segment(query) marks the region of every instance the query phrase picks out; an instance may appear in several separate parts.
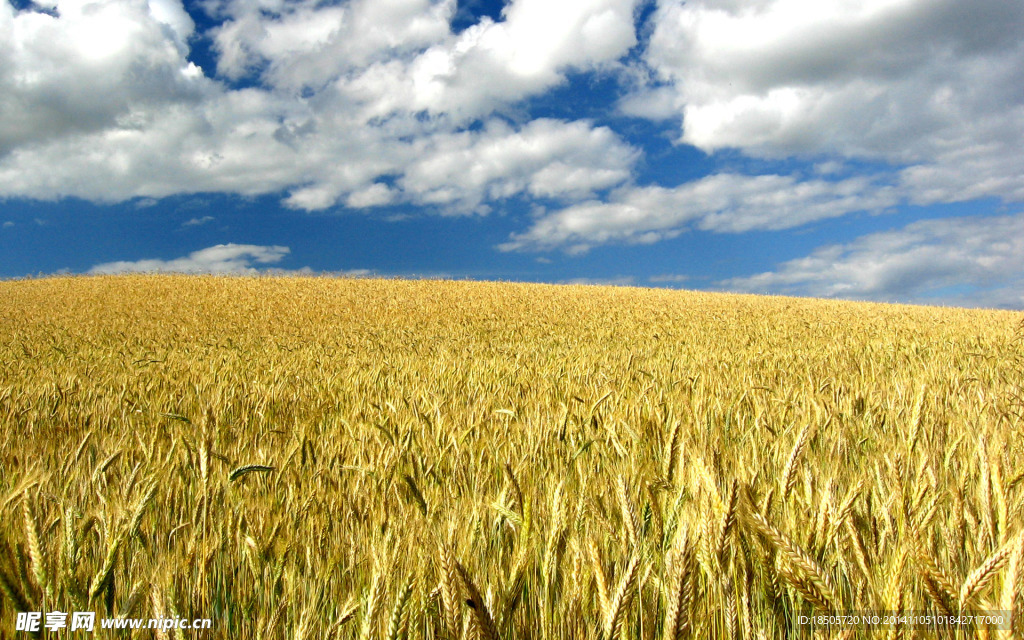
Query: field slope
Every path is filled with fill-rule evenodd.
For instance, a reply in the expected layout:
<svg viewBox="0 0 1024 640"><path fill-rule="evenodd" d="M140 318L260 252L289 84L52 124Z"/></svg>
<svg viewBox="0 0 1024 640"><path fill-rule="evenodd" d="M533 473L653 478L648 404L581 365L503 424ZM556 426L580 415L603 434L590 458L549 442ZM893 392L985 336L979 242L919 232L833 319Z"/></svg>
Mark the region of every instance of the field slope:
<svg viewBox="0 0 1024 640"><path fill-rule="evenodd" d="M811 636L798 616L837 611L958 613L997 609L1021 617L1024 568L1024 446L1021 314L639 289L466 282L161 276L118 276L1 282L0 292L0 637L12 637L17 611L93 611L101 616L212 618L211 631L137 632L135 638L619 638L773 638ZM858 626L828 629L823 637L883 637ZM911 637L909 619L883 632ZM985 625L970 624L959 635L973 638Z"/></svg>

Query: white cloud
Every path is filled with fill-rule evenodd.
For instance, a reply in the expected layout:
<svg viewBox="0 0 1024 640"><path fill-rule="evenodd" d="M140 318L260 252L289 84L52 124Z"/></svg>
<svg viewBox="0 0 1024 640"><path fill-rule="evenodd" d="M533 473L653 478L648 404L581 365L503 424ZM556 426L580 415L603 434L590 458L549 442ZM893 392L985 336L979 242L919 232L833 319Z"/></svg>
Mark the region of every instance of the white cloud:
<svg viewBox="0 0 1024 640"><path fill-rule="evenodd" d="M816 163L813 167L814 173L821 175L834 175L842 173L847 167L841 162L834 160Z"/></svg>
<svg viewBox="0 0 1024 640"><path fill-rule="evenodd" d="M542 0L514 0L503 9L503 21L495 22L486 18L457 35L441 39L413 57L391 57L338 80L334 88L349 100L363 104L363 117L385 117L395 113L423 111L457 121L468 121L564 82L567 70L588 70L615 64L636 42L632 14L639 0L563 0L553 3Z"/></svg>
<svg viewBox="0 0 1024 640"><path fill-rule="evenodd" d="M897 203L897 195L892 188L877 185L864 178L851 178L839 181L809 180L800 181L796 176L764 175L715 174L674 188L626 186L614 191L607 201L589 201L540 215L526 232L513 235L510 241L498 247L503 250L546 250L565 247L572 253L584 252L593 246L613 242L644 244L675 237L690 228L721 232L743 232L753 230L781 230L858 211L880 211Z"/></svg>
<svg viewBox="0 0 1024 640"><path fill-rule="evenodd" d="M385 184L379 183L375 183L367 187L350 193L346 201L346 206L353 208L364 208L380 206L391 203L395 197L395 192Z"/></svg>
<svg viewBox="0 0 1024 640"><path fill-rule="evenodd" d="M638 153L608 129L581 122L542 120L515 127L490 120L480 132L412 131L408 136L340 121L340 116L319 114L293 107L268 92L249 90L225 94L198 110L171 108L153 116L151 127L135 130L104 130L17 149L0 160L0 193L38 198L77 196L99 201L122 200L140 196L159 197L186 192L232 192L247 195L290 190L284 204L301 210L327 209L340 201L357 208L404 202L463 206L524 193L538 198L587 194L627 179ZM397 177L395 190L376 181L382 176ZM94 179L99 166L104 167L104 180Z"/></svg>
<svg viewBox="0 0 1024 640"><path fill-rule="evenodd" d="M857 299L925 303L941 301L961 305L1024 309L1024 213L1010 216L950 218L918 221L898 230L866 235L849 243L822 247L808 256L782 263L776 271L722 281L719 286L736 291Z"/></svg>
<svg viewBox="0 0 1024 640"><path fill-rule="evenodd" d="M637 280L632 276L614 276L616 277L600 278L581 277L561 281L559 284L595 286L619 286L626 287L635 286Z"/></svg>
<svg viewBox="0 0 1024 640"><path fill-rule="evenodd" d="M2 228L7 229L7 228L11 228L15 226L15 223L12 221L6 221L2 224Z"/></svg>
<svg viewBox="0 0 1024 640"><path fill-rule="evenodd" d="M652 243L696 228L724 232L790 228L854 211L880 211L900 203L928 204L992 196L1024 201L1024 108L1018 87L1024 86L1024 4L999 0L844 0L659 0L640 58L628 71L622 59L637 43L633 13L644 0L511 0L497 21L486 18L456 34L451 29L456 0L201 0L220 26L200 35L179 0L50 0L53 15L0 3L0 197L55 198L73 196L104 202L199 192L282 193L285 206L308 211L340 206L364 209L407 203L430 206L443 213L488 212L504 198L525 197L548 207L502 249L583 251L600 243ZM639 151L610 129L588 121L522 120L522 101L563 84L570 73L610 70L651 78L619 102L624 113L655 119L680 118L680 140L710 152L732 147L747 155L774 158L802 155L815 162L814 177L720 173L675 187L634 185ZM212 38L219 76L188 63L188 45L197 37ZM890 171L880 178L848 178L865 159Z"/></svg>
<svg viewBox="0 0 1024 640"><path fill-rule="evenodd" d="M167 272L197 274L248 274L260 272L254 265L271 265L279 263L290 251L288 247L280 246L242 245L231 243L217 245L193 252L187 256L169 260L155 259L146 259L135 261L121 261L98 264L88 271L92 274L107 274L137 272Z"/></svg>
<svg viewBox="0 0 1024 640"><path fill-rule="evenodd" d="M215 220L213 216L206 215L198 218L194 217L181 224L182 227L201 226L206 224Z"/></svg>
<svg viewBox="0 0 1024 640"><path fill-rule="evenodd" d="M291 156L311 184L294 189L284 203L294 208L312 210L330 207L343 198L349 207L362 208L404 202L439 206L443 212L486 211L482 203L524 194L536 198L562 198L587 195L627 180L639 153L606 127L595 127L591 123L541 119L516 127L498 119L489 119L478 130L422 132L407 141L367 135L363 144L345 143L345 151L321 147L325 142L311 142L305 153ZM344 153L350 161L335 164L330 157ZM393 186L375 181L381 176L392 177Z"/></svg>
<svg viewBox="0 0 1024 640"><path fill-rule="evenodd" d="M753 155L781 157L797 154L879 159L905 169L899 177L909 199L918 203L943 202L993 196L1015 201L1024 200L1024 164L1018 151L1024 144L1024 107L1018 87L1024 86L1024 3L980 0L967 4L954 0L840 0L809 3L798 0L764 0L741 2L662 0L654 18L655 25L645 57L655 76L655 83L623 101L623 110L642 113L645 106L660 118L672 110L683 119L681 140L707 151L733 147Z"/></svg>
<svg viewBox="0 0 1024 640"><path fill-rule="evenodd" d="M518 130L499 120L491 120L480 132L463 132L424 138L416 144L416 160L409 165L399 183L403 189L421 203L454 204L470 209L485 200L498 200L522 193L541 198L586 197L598 190L616 185L628 179L632 167L638 156L637 150L625 144L607 127L593 127L590 123L537 119Z"/></svg>
<svg viewBox="0 0 1024 640"><path fill-rule="evenodd" d="M354 0L336 6L313 2L206 0L206 8L226 21L213 33L223 75L238 78L255 68L263 85L237 90L210 79L187 61L187 43L195 28L178 0L115 0L91 10L80 0L56 0L56 16L0 5L0 196L51 199L72 196L103 202L201 192L222 192L252 195L285 191L284 205L309 211L343 204L361 209L405 202L440 205L443 211L487 209L484 202L520 194L538 198L582 197L627 179L638 154L611 131L588 123L545 120L516 125L503 124L490 113L563 81L565 71L610 65L635 42L631 14L635 0L577 0L547 7L536 0L517 0L507 6L501 23L487 19L456 36L448 26L456 4L450 0ZM483 125L466 132L463 125L475 120Z"/></svg>
<svg viewBox="0 0 1024 640"><path fill-rule="evenodd" d="M131 129L144 126L153 111L167 104L195 105L211 86L202 73L185 59L186 41L193 31L192 23L179 4L170 0L139 1L123 0L95 3L82 0L61 0L53 4L59 17L36 11L17 11L9 2L0 3L0 158L22 145L32 145L112 128Z"/></svg>
<svg viewBox="0 0 1024 640"><path fill-rule="evenodd" d="M677 284L689 281L691 277L685 274L658 274L660 275L649 276L648 281L652 283L673 283Z"/></svg>
<svg viewBox="0 0 1024 640"><path fill-rule="evenodd" d="M306 1L288 3L231 1L220 3L216 10L230 18L213 32L215 46L220 53L218 71L228 77L238 78L260 68L263 79L274 87L286 89L316 88L375 63L414 54L429 46L449 39L449 21L456 3L452 0L433 2L427 0L355 0L343 5L328 5Z"/></svg>
<svg viewBox="0 0 1024 640"><path fill-rule="evenodd" d="M366 269L351 269L349 270L343 270L322 274L325 275L333 275L342 277L363 278L371 277L375 274L372 270Z"/></svg>

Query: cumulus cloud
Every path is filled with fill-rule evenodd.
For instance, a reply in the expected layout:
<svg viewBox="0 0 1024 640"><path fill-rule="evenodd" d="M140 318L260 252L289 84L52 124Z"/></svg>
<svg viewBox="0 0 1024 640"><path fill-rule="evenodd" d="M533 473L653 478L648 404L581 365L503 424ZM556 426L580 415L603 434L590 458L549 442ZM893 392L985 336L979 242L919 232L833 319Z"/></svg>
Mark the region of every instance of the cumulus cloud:
<svg viewBox="0 0 1024 640"><path fill-rule="evenodd" d="M0 161L0 193L40 198L76 196L98 201L117 201L140 196L161 197L184 192L223 192L253 195L286 190L285 205L302 210L322 210L342 202L351 207L364 208L399 202L468 206L486 199L521 194L549 197L587 194L627 178L639 153L610 130L584 122L543 120L515 126L489 120L481 131L420 131L402 136L371 128L326 122L327 116L289 107L272 94L256 90L228 93L199 110L170 109L153 118L152 126L138 130L106 130L16 150ZM96 180L97 166L104 166L104 180ZM377 181L391 177L397 190ZM500 160L492 155L503 150L512 155ZM272 115L277 110L294 113L279 118Z"/></svg>
<svg viewBox="0 0 1024 640"><path fill-rule="evenodd" d="M186 60L186 41L195 28L190 18L175 0L88 2L81 0L59 0L53 14L30 10L18 11L7 1L0 5L0 159L24 144L34 145L96 131L144 127L152 112L168 104L195 105L211 85L199 69Z"/></svg>
<svg viewBox="0 0 1024 640"><path fill-rule="evenodd" d="M892 188L875 184L866 178L851 178L837 181L801 180L794 176L766 175L715 174L674 188L625 186L614 191L607 201L592 200L540 215L526 232L514 234L510 241L498 246L502 250L547 250L564 247L571 253L581 253L596 245L614 242L637 244L651 243L677 236L690 228L721 232L788 229L818 220L840 216L855 211L880 211L897 203L898 197Z"/></svg>
<svg viewBox="0 0 1024 640"><path fill-rule="evenodd" d="M333 87L339 96L362 105L361 113L366 117L386 117L396 113L421 111L458 122L472 120L500 107L539 93L564 81L566 71L587 70L615 64L636 42L632 15L638 0L563 0L554 4L543 0L513 0L503 9L503 20L496 22L486 18L457 35L440 39L414 56L393 56L372 64L338 80ZM441 6L450 7L455 3L445 2Z"/></svg>
<svg viewBox="0 0 1024 640"><path fill-rule="evenodd" d="M939 300L961 305L1024 309L1024 213L1010 216L949 218L918 221L898 230L870 234L848 243L822 247L808 256L783 263L775 271L721 281L718 285L729 290L762 293L886 301L927 303Z"/></svg>
<svg viewBox="0 0 1024 640"><path fill-rule="evenodd" d="M442 213L485 213L507 198L532 199L538 213L500 249L584 251L602 243L653 243L695 228L721 232L790 228L851 212L991 197L1024 201L1024 107L1019 88L1024 85L1024 4L999 0L833 0L809 4L798 0L659 0L639 50L634 15L644 0L510 0L496 21L486 17L455 34L456 0L201 0L198 4L217 25L200 34L180 0L46 0L53 10L20 9L0 1L0 197L57 198L71 196L106 202L189 193L282 194L284 206L309 211L341 206L367 210L401 204L421 205ZM610 70L641 80L620 102L621 111L641 118L679 120L679 141L709 152L737 148L743 155L769 159L808 158L815 164L811 176L721 172L678 186L636 185L640 151L612 129L589 121L524 118L523 102L565 83L570 74ZM210 38L216 68L200 69L189 61L189 42ZM863 160L881 167L873 177L849 177Z"/></svg>
<svg viewBox="0 0 1024 640"><path fill-rule="evenodd" d="M648 278L648 282L659 284L665 283L680 284L691 280L691 276L684 274L658 274Z"/></svg>
<svg viewBox="0 0 1024 640"><path fill-rule="evenodd" d="M206 2L207 11L227 17L222 25L213 30L214 47L219 51L218 72L227 77L237 79L256 72L271 86L287 89L319 88L343 76L397 57L410 56L429 46L449 39L449 21L456 4L453 0L355 0L343 5L331 5L303 0L288 3L276 1L254 3L236 0Z"/></svg>
<svg viewBox="0 0 1024 640"><path fill-rule="evenodd" d="M491 121L481 132L462 132L425 138L416 143L416 159L407 168L398 184L421 203L458 203L471 207L485 200L496 200L523 193L539 198L586 197L598 190L616 185L629 178L632 166L638 157L637 149L625 144L607 127L593 127L590 123L537 119L518 130L501 121Z"/></svg>
<svg viewBox="0 0 1024 640"><path fill-rule="evenodd" d="M595 286L612 286L629 287L637 285L635 276L614 276L616 277L601 278L581 277L561 281L559 284Z"/></svg>
<svg viewBox="0 0 1024 640"><path fill-rule="evenodd" d="M212 216L207 215L205 216L192 218L182 223L182 227L201 226L213 221L216 219Z"/></svg>
<svg viewBox="0 0 1024 640"><path fill-rule="evenodd" d="M46 199L74 196L104 202L195 192L223 192L250 195L285 192L284 205L311 211L340 205L363 209L404 202L441 205L443 210L483 210L478 203L512 195L562 197L587 195L628 178L637 153L607 128L557 119L504 125L494 112L563 81L567 71L611 64L636 42L631 15L636 0L574 0L549 7L535 0L517 0L506 7L501 22L486 19L457 35L450 30L454 0L353 0L344 3L208 0L202 6L221 23L211 31L220 78L187 62L188 43L196 28L178 0L111 0L100 7L81 0L56 0L52 14L0 5L0 195ZM257 80L246 88L234 88L221 80ZM439 173L426 165L430 157L447 167ZM507 150L511 157L495 161L495 151Z"/></svg>
<svg viewBox="0 0 1024 640"><path fill-rule="evenodd" d="M607 128L584 122L539 119L517 127L501 119L488 119L478 130L426 132L409 140L370 140L361 148L352 148L350 153L364 157L363 163L332 164L327 153L296 158L296 162L309 163L307 176L317 176L310 184L294 189L284 203L294 208L313 210L328 207L344 196L347 207L366 208L401 202L436 206L447 213L481 211L481 203L522 195L538 198L561 198L585 196L628 179L639 152ZM392 185L374 181L383 176L389 177Z"/></svg>
<svg viewBox="0 0 1024 640"><path fill-rule="evenodd" d="M230 243L217 245L193 252L185 256L169 260L155 259L146 259L135 261L119 261L100 264L91 268L88 273L99 274L166 272L196 274L249 274L258 273L259 269L253 265L276 265L290 253L289 247L252 245Z"/></svg>
<svg viewBox="0 0 1024 640"><path fill-rule="evenodd" d="M1024 165L1017 150L1024 144L1024 109L1018 87L1024 86L1024 4L997 0L981 0L967 4L953 0L866 0L806 3L795 0L740 2L660 0L645 58L654 81L623 101L624 111L658 118L673 112L682 120L681 140L708 151L734 147L754 156L783 157L793 154L881 159L892 164L911 201L925 203L993 196L1015 201L1024 197Z"/></svg>

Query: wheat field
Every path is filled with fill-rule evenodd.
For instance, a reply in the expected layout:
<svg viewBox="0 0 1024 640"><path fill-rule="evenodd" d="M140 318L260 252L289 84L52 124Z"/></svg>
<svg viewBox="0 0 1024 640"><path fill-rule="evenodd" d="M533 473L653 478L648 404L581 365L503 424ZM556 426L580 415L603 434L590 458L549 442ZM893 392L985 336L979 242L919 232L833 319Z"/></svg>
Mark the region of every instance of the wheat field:
<svg viewBox="0 0 1024 640"><path fill-rule="evenodd" d="M956 613L1002 610L1022 632L1024 564L1024 327L1020 313L622 288L446 281L145 275L0 282L0 637L13 637L17 611L95 611L99 616L211 618L213 629L92 633L91 637L187 638L547 639L1011 637L1011 631L974 623L936 634L905 621L875 629L801 626L800 615L848 611Z"/></svg>

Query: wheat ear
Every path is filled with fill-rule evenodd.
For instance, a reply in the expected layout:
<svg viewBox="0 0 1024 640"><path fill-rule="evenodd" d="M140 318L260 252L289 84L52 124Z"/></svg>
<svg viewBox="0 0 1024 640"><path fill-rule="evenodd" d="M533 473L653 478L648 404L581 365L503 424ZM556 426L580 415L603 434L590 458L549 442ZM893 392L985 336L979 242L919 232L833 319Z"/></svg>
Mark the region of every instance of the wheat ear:
<svg viewBox="0 0 1024 640"><path fill-rule="evenodd" d="M103 563L92 581L89 592L88 597L90 601L94 600L101 590L106 587L112 578L113 569L121 546L125 538L126 527L117 536L113 542L109 547Z"/></svg>
<svg viewBox="0 0 1024 640"><path fill-rule="evenodd" d="M459 637L459 610L458 606L459 594L459 584L456 563L452 549L447 545L443 545L440 550L441 558L441 583L442 619L450 639L455 639Z"/></svg>
<svg viewBox="0 0 1024 640"><path fill-rule="evenodd" d="M1016 632L1020 635L1022 623L1022 584L1024 580L1024 542L1024 534L1018 534L1004 579L1001 601L1001 609L1009 613L1011 618L1010 625L1011 633Z"/></svg>
<svg viewBox="0 0 1024 640"><path fill-rule="evenodd" d="M150 583L150 595L154 617L162 619L167 617L164 602L164 596L162 591L158 585ZM159 628L155 632L157 640L169 640L169 636L166 630Z"/></svg>
<svg viewBox="0 0 1024 640"><path fill-rule="evenodd" d="M333 640L338 634L343 626L348 622L353 619L358 608L358 602L355 598L350 596L346 604L342 606L337 620L330 626L325 635L325 640Z"/></svg>
<svg viewBox="0 0 1024 640"><path fill-rule="evenodd" d="M1012 551L1012 545L1005 545L998 549L983 563L968 575L961 587L959 596L959 605L961 609L965 608L981 590L985 588L995 575L1009 559Z"/></svg>
<svg viewBox="0 0 1024 640"><path fill-rule="evenodd" d="M909 448L912 452L915 449L919 438L923 415L922 410L927 389L927 385L923 384L920 388L916 397L910 420L910 425L911 429L909 439Z"/></svg>
<svg viewBox="0 0 1024 640"><path fill-rule="evenodd" d="M675 420L669 433L664 459L663 470L663 476L667 484L672 485L675 470L681 447L680 435L681 427L681 421Z"/></svg>
<svg viewBox="0 0 1024 640"><path fill-rule="evenodd" d="M370 589L367 596L366 609L362 624L360 635L361 640L369 640L373 634L373 629L377 612L381 603L385 586L384 573L380 566L376 566L374 571Z"/></svg>
<svg viewBox="0 0 1024 640"><path fill-rule="evenodd" d="M512 507L513 511L516 511L521 518L525 517L524 510L524 499L522 489L514 473L510 464L505 463L504 470L509 481L510 486L512 490L512 498L513 502Z"/></svg>
<svg viewBox="0 0 1024 640"><path fill-rule="evenodd" d="M515 565L512 570L508 588L504 598L499 621L500 625L507 630L510 626L512 617L517 607L521 601L526 580L528 564L528 555L525 551L520 553Z"/></svg>
<svg viewBox="0 0 1024 640"><path fill-rule="evenodd" d="M275 471L277 467L257 464L250 464L248 465L240 466L231 471L229 475L229 481L233 482L251 473L267 473Z"/></svg>
<svg viewBox="0 0 1024 640"><path fill-rule="evenodd" d="M601 611L606 611L609 606L609 599L606 574L598 547L595 541L592 538L588 540L588 550L593 569Z"/></svg>
<svg viewBox="0 0 1024 640"><path fill-rule="evenodd" d="M725 500L725 509L721 523L719 527L715 551L715 556L719 566L724 566L725 560L725 552L727 551L730 534L735 525L736 519L736 511L739 493L737 480L733 480Z"/></svg>
<svg viewBox="0 0 1024 640"><path fill-rule="evenodd" d="M628 484L624 476L619 476L617 484L617 494L622 514L622 520L625 527L629 543L631 547L636 548L638 544L639 526L639 518L630 498Z"/></svg>
<svg viewBox="0 0 1024 640"><path fill-rule="evenodd" d="M408 578L396 597L395 603L390 616L386 638L388 640L398 640L407 633L409 617L408 612L408 602L414 587L414 579Z"/></svg>
<svg viewBox="0 0 1024 640"><path fill-rule="evenodd" d="M0 588L13 606L15 611L30 611L31 607L21 588L21 582L18 578L16 569L12 566L8 566L9 562L13 555L9 546L4 539L0 536Z"/></svg>
<svg viewBox="0 0 1024 640"><path fill-rule="evenodd" d="M812 426L808 423L801 431L791 452L781 478L780 485L783 495L783 501L787 498L792 489L795 484L796 479L795 474L797 464L802 453L807 443Z"/></svg>
<svg viewBox="0 0 1024 640"><path fill-rule="evenodd" d="M690 624L689 615L689 610L694 591L694 583L695 555L687 533L683 533L678 539L678 544L670 551L668 591L666 595L667 602L663 637L667 640L676 640L684 636L689 629Z"/></svg>
<svg viewBox="0 0 1024 640"><path fill-rule="evenodd" d="M139 500L133 508L131 517L128 523L126 531L129 538L138 535L141 522L147 506L151 503L156 493L158 482L153 480L148 486Z"/></svg>
<svg viewBox="0 0 1024 640"><path fill-rule="evenodd" d="M883 606L896 614L896 618L889 630L888 639L894 640L900 636L901 630L901 623L900 618L904 608L905 594L903 579L903 572L906 562L906 553L901 551L892 569L883 594L882 593Z"/></svg>
<svg viewBox="0 0 1024 640"><path fill-rule="evenodd" d="M468 596L467 604L472 609L474 625L477 640L498 640L498 634L491 614L477 587L470 577L465 569L459 562L455 560L455 567Z"/></svg>
<svg viewBox="0 0 1024 640"><path fill-rule="evenodd" d="M143 599L147 590L147 584L139 580L132 589L127 600L123 606L118 616L123 618L132 616Z"/></svg>
<svg viewBox="0 0 1024 640"><path fill-rule="evenodd" d="M39 587L46 596L48 601L52 599L52 591L49 583L41 547L39 528L31 507L27 494L22 504L24 520L29 549L29 555L32 567L33 575Z"/></svg>
<svg viewBox="0 0 1024 640"><path fill-rule="evenodd" d="M927 594L945 615L954 615L956 611L958 600L957 592L950 579L923 547L921 540L915 540L915 557L917 561Z"/></svg>
<svg viewBox="0 0 1024 640"><path fill-rule="evenodd" d="M617 640L621 631L626 615L627 610L634 594L640 559L639 554L634 553L631 558L627 567L619 582L619 585L614 595L608 603L608 607L604 612L604 640Z"/></svg>
<svg viewBox="0 0 1024 640"><path fill-rule="evenodd" d="M833 607L837 601L835 587L831 579L821 566L805 551L787 536L768 522L761 514L749 507L743 510L743 516L747 524L756 532L760 534L774 546L788 563L800 572L798 583L802 585L804 580L813 585L824 598L823 604ZM800 588L798 584L794 583L796 587Z"/></svg>

